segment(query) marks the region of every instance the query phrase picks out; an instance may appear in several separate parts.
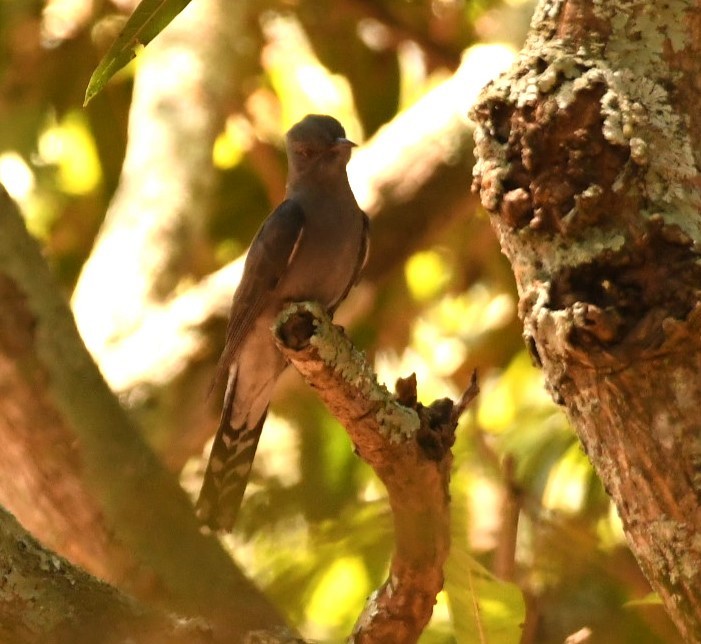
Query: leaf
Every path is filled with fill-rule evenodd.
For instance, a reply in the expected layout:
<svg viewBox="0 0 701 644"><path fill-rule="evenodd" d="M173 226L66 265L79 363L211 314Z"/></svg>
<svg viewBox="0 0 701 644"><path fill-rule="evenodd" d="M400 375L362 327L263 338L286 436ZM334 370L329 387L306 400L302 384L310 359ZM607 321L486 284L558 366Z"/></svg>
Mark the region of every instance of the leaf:
<svg viewBox="0 0 701 644"><path fill-rule="evenodd" d="M189 4L190 0L142 0L130 17L117 38L100 62L91 77L85 94L84 107L96 95L101 91L112 76L134 58L138 49L148 44Z"/></svg>
<svg viewBox="0 0 701 644"><path fill-rule="evenodd" d="M446 581L445 588L450 605L457 642L473 642L481 644L511 644L520 640L522 627L525 617L525 605L521 591L515 584L500 581L471 556L465 549L455 543L446 566Z"/></svg>
<svg viewBox="0 0 701 644"><path fill-rule="evenodd" d="M635 600L631 600L625 603L624 607L628 608L644 606L662 606L663 603L659 595L655 592L651 592L641 598Z"/></svg>

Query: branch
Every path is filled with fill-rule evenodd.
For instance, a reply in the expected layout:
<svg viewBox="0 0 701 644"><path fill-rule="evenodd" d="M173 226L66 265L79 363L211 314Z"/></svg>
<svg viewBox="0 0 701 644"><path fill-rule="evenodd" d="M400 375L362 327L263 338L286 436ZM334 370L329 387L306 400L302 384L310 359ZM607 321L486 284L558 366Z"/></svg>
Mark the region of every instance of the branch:
<svg viewBox="0 0 701 644"><path fill-rule="evenodd" d="M413 41L418 44L434 65L442 65L452 70L459 66L460 60L460 53L434 39L428 34L402 21L381 4L367 0L348 0L347 4L363 17L371 17L385 26L392 34L397 44L402 41L407 40Z"/></svg>
<svg viewBox="0 0 701 644"><path fill-rule="evenodd" d="M49 546L147 601L156 601L191 615L207 616L228 635L285 623L271 604L236 567L218 542L201 534L190 503L173 476L164 470L107 386L78 335L71 314L35 242L28 233L14 203L0 185L0 380L4 387L0 402L0 503L13 511L35 534L49 538Z"/></svg>
<svg viewBox="0 0 701 644"><path fill-rule="evenodd" d="M118 186L90 256L84 265L73 295L73 307L82 336L91 351L98 354L102 347L123 337L139 326L150 306L165 301L183 278L204 272L195 264L205 237L204 226L216 179L216 173L212 163L212 147L225 119L225 105L242 62L240 42L246 14L239 1L236 12L230 11L224 0L204 0L189 5L145 50L137 69L129 118L128 144Z"/></svg>
<svg viewBox="0 0 701 644"><path fill-rule="evenodd" d="M11 514L0 506L0 558L3 562L2 600L0 604L0 640L17 644L77 642L112 642L137 641L143 644L162 642L189 644L212 642L211 630L203 620L187 620L165 612L145 606L78 568L65 559L46 549L24 530Z"/></svg>
<svg viewBox="0 0 701 644"><path fill-rule="evenodd" d="M477 209L478 201L465 185L465 178L471 175L473 164L473 125L465 117L478 93L494 72L485 70L479 56L466 55L459 69L448 79L429 92L414 104L396 116L355 153L348 167L349 180L360 205L372 219L372 235L371 254L363 277L377 283L415 251L426 246L459 217L468 217Z"/></svg>
<svg viewBox="0 0 701 644"><path fill-rule="evenodd" d="M451 448L459 414L477 394L476 379L456 407L450 399L440 399L426 407L416 401L416 376L397 382L398 396L392 395L378 380L364 357L316 303L291 304L278 317L273 329L278 347L313 388L346 429L358 453L375 471L386 487L394 519L395 547L388 580L371 596L355 627L351 640L358 643L387 642L414 642L428 623L437 594L443 587L443 565L448 555L450 538L449 482L452 459Z"/></svg>
<svg viewBox="0 0 701 644"><path fill-rule="evenodd" d="M0 559L3 563L2 598L0 605L0 641L16 644L64 644L68 642L92 642L106 644L133 642L144 644L213 644L232 641L231 634L222 638L207 620L198 617L190 618L143 604L113 587L97 579L40 544L4 508L0 507ZM299 644L303 642L284 628L269 625L241 635L237 640L247 644L266 642L270 644Z"/></svg>

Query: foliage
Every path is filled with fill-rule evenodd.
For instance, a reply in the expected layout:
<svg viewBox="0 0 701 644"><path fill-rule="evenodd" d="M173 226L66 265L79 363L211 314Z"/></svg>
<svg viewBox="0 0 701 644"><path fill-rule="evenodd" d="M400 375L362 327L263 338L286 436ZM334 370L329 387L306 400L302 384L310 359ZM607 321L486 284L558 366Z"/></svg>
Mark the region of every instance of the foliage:
<svg viewBox="0 0 701 644"><path fill-rule="evenodd" d="M124 27L115 41L98 65L92 75L85 94L85 105L104 88L105 84L122 68L136 56L139 47L145 46L167 26L173 18L185 8L190 0L142 0L127 21Z"/></svg>
<svg viewBox="0 0 701 644"><path fill-rule="evenodd" d="M387 382L416 371L421 400L458 395L472 367L478 367L483 391L477 409L461 425L456 446L452 494L455 511L454 549L446 571L446 587L422 642L518 642L527 601L538 621L533 642L557 642L587 626L600 642L662 642L667 624L652 602L642 601L649 589L627 550L617 518L560 411L549 399L521 344L513 279L483 216L456 220L371 288L373 303L356 317L350 332L374 357L379 376ZM219 180L207 226L206 264L215 268L240 255L281 189L284 162L280 143L285 129L307 111L334 112L360 143L441 81L457 66L461 50L496 33L494 24L506 16L527 15L520 3L429 1L303 2L264 2L248 8L247 58L230 111L212 152ZM0 130L0 179L18 202L69 294L93 244L100 222L117 186L125 147L133 67L113 76L187 4L187 0L144 0L127 21L111 3L24 0L0 5L0 117L12 126ZM383 580L392 543L390 517L380 485L354 454L344 433L309 393L286 383L263 438L238 532L227 540L232 552L308 637L338 642L348 633L367 595ZM500 581L494 571L495 552L508 529L505 500L512 493L518 502L519 520L513 577ZM181 475L186 487L197 489L198 454Z"/></svg>
<svg viewBox="0 0 701 644"><path fill-rule="evenodd" d="M451 607L456 639L461 642L489 642L495 644L508 644L518 641L521 635L521 626L525 620L525 608L521 592L517 585L499 580L485 568L481 566L462 548L454 546L447 571L446 590Z"/></svg>

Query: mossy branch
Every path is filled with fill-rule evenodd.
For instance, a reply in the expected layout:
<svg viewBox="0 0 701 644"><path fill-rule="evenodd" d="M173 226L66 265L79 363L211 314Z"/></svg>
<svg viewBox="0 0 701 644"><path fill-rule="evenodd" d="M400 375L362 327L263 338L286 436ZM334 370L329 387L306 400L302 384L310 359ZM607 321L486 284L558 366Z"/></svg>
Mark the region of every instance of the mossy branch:
<svg viewBox="0 0 701 644"><path fill-rule="evenodd" d="M371 595L349 641L360 643L414 642L429 621L437 594L443 587L443 566L449 553L450 541L449 483L452 460L451 449L459 416L478 392L475 375L461 400L456 405L448 398L437 400L427 407L416 401L416 376L398 380L396 396L380 384L363 354L354 347L341 328L334 325L324 310L316 303L297 303L289 306L279 315L273 329L279 348L310 385L316 390L329 409L345 427L359 456L371 466L386 487L394 519L395 549L387 581Z"/></svg>

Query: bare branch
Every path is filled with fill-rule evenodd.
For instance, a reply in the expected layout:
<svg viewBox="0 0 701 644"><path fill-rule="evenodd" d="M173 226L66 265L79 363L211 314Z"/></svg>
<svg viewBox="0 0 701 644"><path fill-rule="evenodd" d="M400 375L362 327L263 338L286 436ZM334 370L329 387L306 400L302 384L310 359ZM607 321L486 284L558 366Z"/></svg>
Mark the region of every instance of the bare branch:
<svg viewBox="0 0 701 644"><path fill-rule="evenodd" d="M451 451L457 419L452 401L441 398L427 407L416 402L415 377L400 381L398 388L403 404L378 381L363 354L356 350L339 327L334 325L324 311L314 303L291 304L277 319L274 331L279 348L314 389L346 429L359 455L371 465L387 489L394 520L395 548L388 580L370 598L356 625L351 642L414 642L430 619L436 596L443 586L443 565L449 552L450 534L449 494L448 489L452 459Z"/></svg>
<svg viewBox="0 0 701 644"><path fill-rule="evenodd" d="M383 24L392 34L396 44L406 40L414 41L419 45L434 65L443 65L450 69L455 69L460 63L459 53L431 37L430 35L404 23L389 11L384 5L368 0L347 0L348 5L362 16L372 18Z"/></svg>

